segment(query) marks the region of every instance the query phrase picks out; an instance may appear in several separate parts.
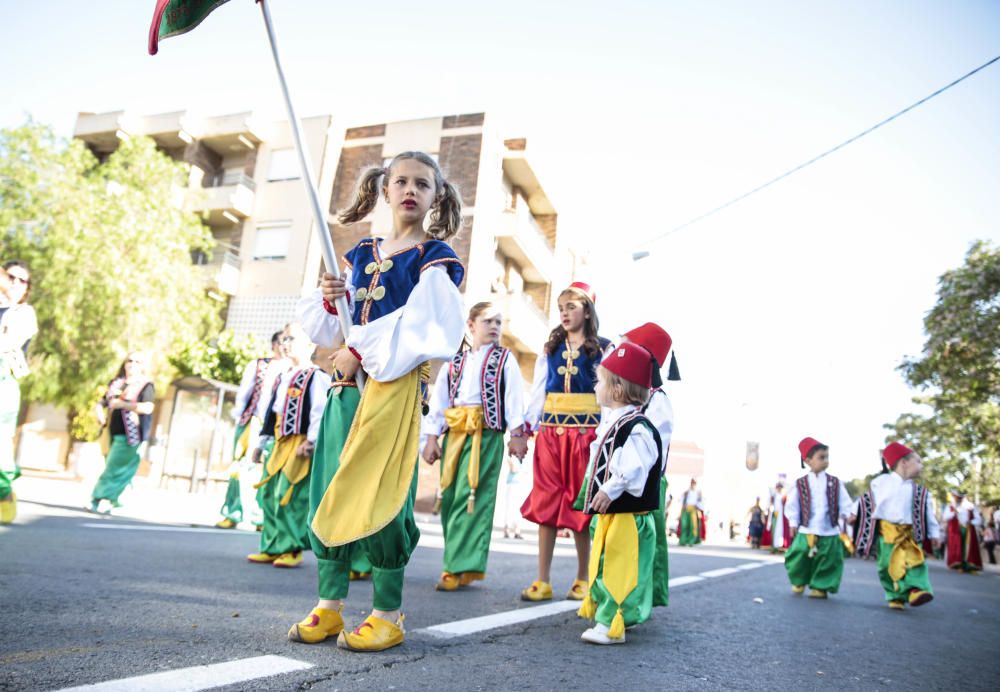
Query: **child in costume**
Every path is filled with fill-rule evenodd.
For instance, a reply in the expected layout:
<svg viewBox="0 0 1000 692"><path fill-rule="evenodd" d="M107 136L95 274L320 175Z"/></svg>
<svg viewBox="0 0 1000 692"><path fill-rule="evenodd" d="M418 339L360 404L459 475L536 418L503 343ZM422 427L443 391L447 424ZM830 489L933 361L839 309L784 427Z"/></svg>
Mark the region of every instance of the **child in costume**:
<svg viewBox="0 0 1000 692"><path fill-rule="evenodd" d="M598 436L592 444L587 474L578 499L578 506L592 516L593 549L590 557L587 595L578 612L581 617L595 620L595 624L581 635L582 640L597 644L619 644L625 642L625 628L644 622L649 617L653 603L653 565L656 549L656 532L654 512L659 506L663 455L659 432L641 410L648 400L652 369L650 353L638 345L625 342L606 355L598 369L597 399L607 410L598 428Z"/></svg>
<svg viewBox="0 0 1000 692"><path fill-rule="evenodd" d="M784 510L793 540L785 556L785 566L794 593L801 594L809 585L811 598L826 599L827 594L838 592L843 572L844 550L840 535L840 519L849 516L853 503L843 483L836 477L825 472L829 465L829 447L807 436L798 445L802 467L808 466L810 472L796 481L787 499Z"/></svg>
<svg viewBox="0 0 1000 692"><path fill-rule="evenodd" d="M459 286L465 269L446 240L457 234L461 224L461 201L456 189L445 180L435 160L423 152L403 152L387 165L364 172L354 204L339 216L342 223L358 222L372 212L381 194L392 209L393 227L387 238L367 237L346 254L347 276L339 280L326 273L320 284L331 337L341 338L334 305L339 297L350 296L353 327L333 362L339 378L349 382L361 367L367 378L340 455L327 458L331 478L313 514L311 527L316 539L328 548L328 571L321 579L321 603L297 627L300 635L304 627L322 627L324 636L338 635L337 646L354 651L379 651L401 644L405 636L401 608L404 570L420 536L413 515L420 428L430 360L452 358L462 340L465 318ZM352 563L360 554L371 563L374 597L372 613L352 631L345 630L341 610L348 593ZM340 447L342 428L332 428L329 449ZM355 395L345 387L340 396Z"/></svg>
<svg viewBox="0 0 1000 692"><path fill-rule="evenodd" d="M259 410L270 392L277 377L288 368L288 363L284 356L286 350L282 342L283 331L273 333L271 341L272 357L254 359L245 365L232 413L236 422L233 443L233 462L230 468L230 476L223 505L220 510L223 517L215 526L222 529L233 529L246 517L259 528L262 524L262 515L253 487L259 480L254 472L257 467L250 459L252 449L256 448L262 420Z"/></svg>
<svg viewBox="0 0 1000 692"><path fill-rule="evenodd" d="M928 538L936 550L939 544L939 529L928 490L915 482L922 470L922 463L918 453L897 442L892 442L882 452L883 473L872 480L870 488L872 494L874 526L868 527L862 526L858 538L858 550L862 555L870 552L869 544L877 535L878 549L878 575L890 608L901 610L908 604L915 608L931 601L933 596L922 544Z"/></svg>
<svg viewBox="0 0 1000 692"><path fill-rule="evenodd" d="M765 532L768 537L765 543L770 543L771 553L779 553L788 549L791 541L790 534L790 524L785 514L786 498L784 479L779 478L774 487L770 492L769 526Z"/></svg>
<svg viewBox="0 0 1000 692"><path fill-rule="evenodd" d="M667 606L669 601L669 562L666 519L667 501L667 484L666 471L674 422L673 408L669 397L663 389L663 382L660 370L667 362L668 354L670 358L669 364L668 381L680 381L680 374L672 350L672 337L658 325L648 322L623 334L623 341L635 343L646 349L652 355L652 387L649 399L643 408L643 412L656 428L660 436L663 453L661 470L659 506L653 513L656 530L656 552L654 562L653 587L653 607Z"/></svg>
<svg viewBox="0 0 1000 692"><path fill-rule="evenodd" d="M946 563L949 568L967 573L971 573L982 570L982 556L977 532L983 525L981 514L974 504L967 500L963 491L956 489L952 491L953 501L945 508L942 518L946 526Z"/></svg>
<svg viewBox="0 0 1000 692"><path fill-rule="evenodd" d="M444 539L444 570L436 587L440 591L453 591L485 577L497 492L497 484L504 457L504 431L510 430L509 453L522 459L527 450L523 422L523 383L516 357L499 344L503 323L503 316L491 303L483 302L472 306L467 324L472 340L470 349L457 353L449 366L440 370L431 396L429 413L424 419L423 432L427 439L423 452L423 459L431 465L443 456L440 474L440 513ZM445 434L443 452L437 441L440 434Z"/></svg>
<svg viewBox="0 0 1000 692"><path fill-rule="evenodd" d="M254 459L255 463L260 463L268 447L273 445L257 487L261 488L260 501L264 517L259 552L247 556L249 562L284 568L298 567L302 561L302 551L308 549L308 480L311 468L311 460L331 378L311 362L312 344L299 324L294 323L288 326L286 337L290 338L289 357L291 367L276 380L269 402L264 410L265 415Z"/></svg>
<svg viewBox="0 0 1000 692"><path fill-rule="evenodd" d="M135 476L140 462L139 448L143 442L149 439L151 426L151 415L154 408L155 390L146 373L147 355L140 352L132 352L126 358L98 406L97 417L102 426L106 424L112 440L106 458L106 467L92 491L91 511L101 511L102 502L108 502L111 507L119 507L119 497Z"/></svg>
<svg viewBox="0 0 1000 692"><path fill-rule="evenodd" d="M705 529L704 506L701 493L697 488L696 479L691 478L689 489L684 492L681 499L681 513L677 532L679 539L679 545L683 546L700 544L705 537Z"/></svg>
<svg viewBox="0 0 1000 692"><path fill-rule="evenodd" d="M574 282L558 295L560 325L552 331L542 353L536 361L532 391L526 413L526 423L537 432L534 450L532 488L521 509L523 517L539 526L538 540L539 550L537 579L521 593L522 600L535 601L550 600L553 596L550 573L557 530L566 529L572 532L578 559L577 576L566 597L572 600L583 600L586 591L590 544L586 530L590 520L588 515L572 508L585 474L590 445L594 439L601 412L594 393L597 367L611 342L598 335L598 319L595 307L596 294L586 283Z"/></svg>

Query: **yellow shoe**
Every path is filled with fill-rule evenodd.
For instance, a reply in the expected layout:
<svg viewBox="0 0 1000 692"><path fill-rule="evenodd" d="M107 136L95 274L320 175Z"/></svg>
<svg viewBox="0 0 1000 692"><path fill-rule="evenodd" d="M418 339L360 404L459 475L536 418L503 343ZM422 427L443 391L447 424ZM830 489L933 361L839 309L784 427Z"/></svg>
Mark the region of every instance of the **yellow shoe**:
<svg viewBox="0 0 1000 692"><path fill-rule="evenodd" d="M340 634L344 628L344 622L340 610L334 610L319 608L314 608L306 618L292 626L287 634L290 641L312 644L321 642L332 636Z"/></svg>
<svg viewBox="0 0 1000 692"><path fill-rule="evenodd" d="M521 596L522 600L529 601L540 601L551 600L553 596L552 586L548 583L536 580L527 588L521 591Z"/></svg>
<svg viewBox="0 0 1000 692"><path fill-rule="evenodd" d="M374 651L381 651L399 645L404 641L405 633L403 626L404 617L401 613L396 624L370 614L353 632L342 631L339 635L337 641L337 647L348 650L361 652Z"/></svg>
<svg viewBox="0 0 1000 692"><path fill-rule="evenodd" d="M232 529L236 527L237 523L230 519L225 518L215 524L215 528L224 529Z"/></svg>
<svg viewBox="0 0 1000 692"><path fill-rule="evenodd" d="M273 566L280 568L291 568L298 567L303 561L302 551L298 551L291 553L285 553L277 557L273 561Z"/></svg>
<svg viewBox="0 0 1000 692"><path fill-rule="evenodd" d="M260 524L256 525L255 526L255 531L260 532L262 532L263 526Z"/></svg>
<svg viewBox="0 0 1000 692"><path fill-rule="evenodd" d="M16 517L16 495L12 490L8 496L0 500L0 524L9 524L13 522Z"/></svg>
<svg viewBox="0 0 1000 692"><path fill-rule="evenodd" d="M485 579L485 572L463 572L460 576L460 586L467 586L476 581L480 581Z"/></svg>
<svg viewBox="0 0 1000 692"><path fill-rule="evenodd" d="M588 583L583 580L576 579L567 594L565 599L580 601L584 600L588 590Z"/></svg>
<svg viewBox="0 0 1000 692"><path fill-rule="evenodd" d="M371 571L365 572L360 572L351 570L349 574L349 581L358 581L365 580L369 579L371 575Z"/></svg>
<svg viewBox="0 0 1000 692"><path fill-rule="evenodd" d="M901 600L893 600L888 602L888 608L896 610L905 610L904 602Z"/></svg>
<svg viewBox="0 0 1000 692"><path fill-rule="evenodd" d="M460 579L459 575L446 572L443 572L438 582L434 588L439 591L456 591L460 585Z"/></svg>
<svg viewBox="0 0 1000 692"><path fill-rule="evenodd" d="M912 589L909 593L908 600L910 607L917 607L928 603L933 599L933 595L929 592L917 589Z"/></svg>
<svg viewBox="0 0 1000 692"><path fill-rule="evenodd" d="M264 553L255 553L247 556L247 560L252 563L265 564L272 563L280 556Z"/></svg>
<svg viewBox="0 0 1000 692"><path fill-rule="evenodd" d="M820 599L825 599L829 596L825 590L817 589L811 589L809 595L808 593L809 598Z"/></svg>
<svg viewBox="0 0 1000 692"><path fill-rule="evenodd" d="M792 585L792 590L793 594L802 594L805 590L805 585Z"/></svg>

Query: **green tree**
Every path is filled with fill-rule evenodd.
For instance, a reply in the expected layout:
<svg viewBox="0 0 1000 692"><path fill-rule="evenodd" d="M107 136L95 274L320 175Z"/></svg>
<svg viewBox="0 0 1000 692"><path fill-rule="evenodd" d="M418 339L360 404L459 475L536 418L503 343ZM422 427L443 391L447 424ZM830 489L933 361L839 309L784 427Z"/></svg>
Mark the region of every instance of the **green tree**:
<svg viewBox="0 0 1000 692"><path fill-rule="evenodd" d="M32 344L32 374L24 381L26 398L66 408L73 436L79 438L92 428L78 416L87 414L95 392L111 379L127 351L146 350L163 366L162 354L219 330L218 304L207 297L200 274L191 261L191 251L210 249L213 241L207 228L183 206L189 168L159 152L150 138L126 139L105 161L99 161L80 140L63 141L48 127L30 122L22 127L0 131L0 257L25 259L31 266L33 287L30 299L39 317L39 332ZM173 375L169 367L158 367L156 380L161 393Z"/></svg>
<svg viewBox="0 0 1000 692"><path fill-rule="evenodd" d="M922 407L922 413L905 413L886 428L893 431L891 436L918 450L925 460L924 480L939 499L944 499L949 487L960 486L980 501L1000 497L1000 250L985 241L977 241L971 246L961 267L948 271L939 278L938 302L925 317L924 326L927 339L920 357L905 360L899 368L908 383L921 392L913 401Z"/></svg>
<svg viewBox="0 0 1000 692"><path fill-rule="evenodd" d="M231 331L223 331L214 340L208 341L201 339L183 345L169 357L169 361L181 376L196 376L233 384L239 384L243 369L250 361L261 356L262 348L255 338L249 335L238 337Z"/></svg>

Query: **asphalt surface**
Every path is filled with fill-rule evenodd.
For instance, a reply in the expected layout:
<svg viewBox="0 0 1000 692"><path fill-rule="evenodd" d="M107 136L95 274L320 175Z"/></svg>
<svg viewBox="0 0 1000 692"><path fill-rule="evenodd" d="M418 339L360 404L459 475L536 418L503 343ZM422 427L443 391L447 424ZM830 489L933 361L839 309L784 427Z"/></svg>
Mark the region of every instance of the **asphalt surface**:
<svg viewBox="0 0 1000 692"><path fill-rule="evenodd" d="M656 610L650 621L628 632L625 646L597 647L578 640L585 626L571 611L445 640L422 630L428 626L528 607L517 595L534 577L533 541L494 539L494 547L528 553L493 552L487 580L460 592L443 594L432 589L441 570L438 526L422 525L428 544L417 549L408 568L404 599L408 640L400 647L374 655L339 651L332 641L312 646L287 642L286 631L315 604L316 566L310 555L300 569L286 570L246 563L245 556L256 549L257 535L246 531L198 531L129 519L100 517L72 508L22 502L18 522L0 529L0 688L16 690L58 689L271 654L312 664L310 669L236 683L222 689L277 689L601 690L624 688L703 690L844 689L996 689L1000 665L1000 578L996 572L973 576L952 573L932 562L935 601L920 609L898 612L886 608L872 562L848 560L841 592L824 602L791 595L781 564L765 563L757 569L725 570L750 564L764 556L741 547L672 550L671 578L709 576L673 587L670 607ZM350 627L358 623L370 608L371 585L354 582L344 615ZM558 555L552 574L557 596L570 586L575 570L575 557ZM573 550L568 542L560 541L559 553Z"/></svg>

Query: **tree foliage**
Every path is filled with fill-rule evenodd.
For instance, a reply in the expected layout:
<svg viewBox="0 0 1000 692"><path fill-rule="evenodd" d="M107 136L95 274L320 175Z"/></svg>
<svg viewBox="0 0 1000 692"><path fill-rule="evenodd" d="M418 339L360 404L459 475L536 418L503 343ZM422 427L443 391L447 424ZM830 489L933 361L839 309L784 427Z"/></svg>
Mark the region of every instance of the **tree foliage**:
<svg viewBox="0 0 1000 692"><path fill-rule="evenodd" d="M88 409L95 391L110 380L129 350L152 351L155 363L166 365L162 356L180 344L189 343L219 330L218 304L207 297L201 275L190 259L192 250L209 250L213 241L207 228L183 206L188 168L157 150L153 141L147 138L126 139L105 161L99 161L80 140L62 141L46 126L32 123L0 132L0 257L24 259L33 271L30 301L39 316L39 332L31 346L32 373L25 381L27 398L67 408L72 418ZM173 375L169 367L159 367L156 381L161 392ZM80 421L71 428L76 436L90 428Z"/></svg>
<svg viewBox="0 0 1000 692"><path fill-rule="evenodd" d="M908 383L922 392L913 399L926 412L903 414L887 428L893 431L891 436L916 449L924 458L924 480L939 499L943 499L948 489L957 486L984 501L1000 498L1000 250L985 241L978 241L971 246L961 267L948 271L939 278L938 302L925 317L924 326L927 339L920 357L905 360L899 368Z"/></svg>
<svg viewBox="0 0 1000 692"><path fill-rule="evenodd" d="M232 331L224 331L213 341L197 340L183 345L169 357L169 361L182 377L191 375L233 384L239 384L244 367L252 360L261 356L261 348L257 341L249 334L239 338Z"/></svg>

